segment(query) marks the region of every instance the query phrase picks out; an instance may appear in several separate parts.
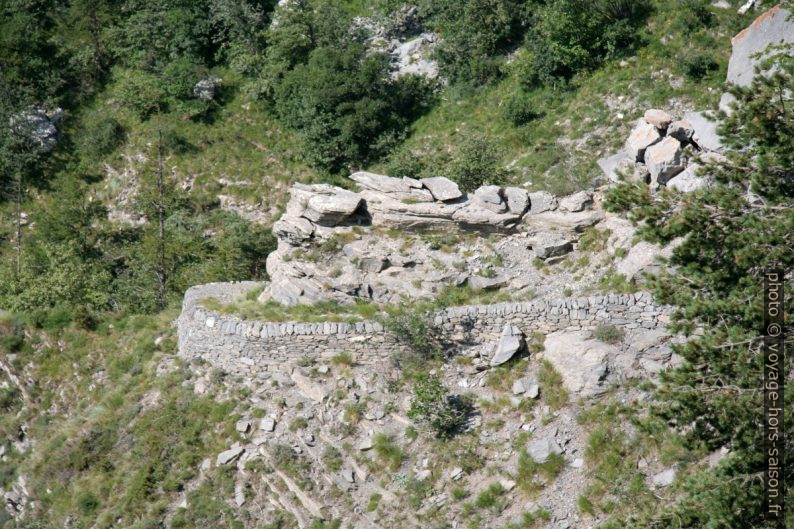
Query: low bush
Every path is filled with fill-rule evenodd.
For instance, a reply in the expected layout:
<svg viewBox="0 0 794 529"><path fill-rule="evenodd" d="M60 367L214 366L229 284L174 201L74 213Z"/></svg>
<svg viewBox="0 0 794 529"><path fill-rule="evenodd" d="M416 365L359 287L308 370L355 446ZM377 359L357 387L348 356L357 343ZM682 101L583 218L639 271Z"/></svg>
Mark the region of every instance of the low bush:
<svg viewBox="0 0 794 529"><path fill-rule="evenodd" d="M599 325L593 332L592 337L605 343L612 344L616 344L620 343L624 340L625 336L624 330L613 325Z"/></svg>
<svg viewBox="0 0 794 529"><path fill-rule="evenodd" d="M447 390L437 376L425 373L417 375L413 388L414 396L408 414L411 419L424 425L434 432L437 437L446 438L451 437L465 426L468 416L471 412L473 407L469 399L458 396L449 395Z"/></svg>

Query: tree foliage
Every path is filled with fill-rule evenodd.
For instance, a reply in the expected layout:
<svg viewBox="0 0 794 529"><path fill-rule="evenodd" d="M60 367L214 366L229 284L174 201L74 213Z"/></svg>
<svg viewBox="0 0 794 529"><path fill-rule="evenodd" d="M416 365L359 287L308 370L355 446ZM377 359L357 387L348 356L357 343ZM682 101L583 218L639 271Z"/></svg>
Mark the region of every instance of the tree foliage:
<svg viewBox="0 0 794 529"><path fill-rule="evenodd" d="M669 263L675 267L649 279L658 301L675 306L672 329L690 336L687 342L675 348L685 362L664 375L655 412L684 431L690 444L712 450L727 446L732 452L713 472L698 473L685 481L685 495L668 510L654 516L654 527L773 527L764 521L762 472L765 461L762 425L763 415L762 293L764 269L779 267L786 271L788 280L794 267L794 194L791 187L794 176L794 101L791 96L794 85L794 63L789 55L776 58L776 74L758 76L750 87L731 89L738 102L720 130L731 149L725 161L708 165L705 170L717 180L713 187L683 196L667 191L654 195L638 184L624 184L608 192L607 208L628 213L647 240L664 243L679 240ZM791 409L794 390L786 387L785 406ZM789 454L794 429L789 421L786 427ZM784 310L790 315L792 306L790 295ZM789 354L786 372L794 367Z"/></svg>

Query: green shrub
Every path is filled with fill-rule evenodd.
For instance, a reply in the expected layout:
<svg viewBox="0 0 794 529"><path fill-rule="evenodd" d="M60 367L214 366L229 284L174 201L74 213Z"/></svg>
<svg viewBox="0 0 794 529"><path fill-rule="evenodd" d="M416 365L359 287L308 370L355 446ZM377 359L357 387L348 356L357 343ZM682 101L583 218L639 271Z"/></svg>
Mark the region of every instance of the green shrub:
<svg viewBox="0 0 794 529"><path fill-rule="evenodd" d="M400 468L404 457L402 451L391 436L381 433L374 435L373 442L373 448L381 460L389 470L395 471Z"/></svg>
<svg viewBox="0 0 794 529"><path fill-rule="evenodd" d="M703 53L686 54L682 59L682 66L686 77L694 81L698 81L703 79L719 69L719 65L711 55Z"/></svg>
<svg viewBox="0 0 794 529"><path fill-rule="evenodd" d="M591 501L584 495L579 495L577 502L578 509L580 513L587 514L594 516L595 514L595 509Z"/></svg>
<svg viewBox="0 0 794 529"><path fill-rule="evenodd" d="M336 448L332 446L328 445L324 450L322 456L322 460L326 467L329 471L333 472L341 470L343 462L342 453Z"/></svg>
<svg viewBox="0 0 794 529"><path fill-rule="evenodd" d="M561 409L568 401L568 393L564 386L562 377L559 373L548 360L543 360L539 372L538 377L541 387L541 393L544 400L553 410Z"/></svg>
<svg viewBox="0 0 794 529"><path fill-rule="evenodd" d="M484 185L500 185L507 182L509 173L502 165L502 154L495 144L485 136L474 134L463 142L457 154L446 168L447 176L456 182L463 191L470 192Z"/></svg>
<svg viewBox="0 0 794 529"><path fill-rule="evenodd" d="M410 354L397 353L391 357L399 368L415 369L428 361L440 358L442 351L431 321L431 315L427 307L421 304L401 304L396 307L387 308L387 314L382 320L384 327L396 337L398 341L409 348Z"/></svg>
<svg viewBox="0 0 794 529"><path fill-rule="evenodd" d="M527 85L544 84L553 84L569 79L580 71L595 67L604 59L626 53L631 49L636 40L636 30L651 8L648 1L616 0L552 0L537 8L533 14L532 27L527 40L527 53L521 55L518 67Z"/></svg>
<svg viewBox="0 0 794 529"><path fill-rule="evenodd" d="M376 510L381 499L382 499L382 494L376 493L370 496L368 504L366 509L368 513Z"/></svg>
<svg viewBox="0 0 794 529"><path fill-rule="evenodd" d="M408 414L410 418L426 426L439 437L446 438L450 437L462 429L472 409L472 404L468 399L449 395L446 389L437 376L421 372L416 378L413 388L414 396Z"/></svg>
<svg viewBox="0 0 794 529"><path fill-rule="evenodd" d="M506 504L502 498L506 491L502 485L498 483L493 483L477 496L473 505L479 509L490 509L496 512L501 512L504 508Z"/></svg>
<svg viewBox="0 0 794 529"><path fill-rule="evenodd" d="M624 340L625 336L624 330L613 325L599 325L593 332L593 337L598 340L610 344L616 344L620 343Z"/></svg>
<svg viewBox="0 0 794 529"><path fill-rule="evenodd" d="M505 105L503 113L504 117L516 126L522 126L542 116L542 113L538 111L526 92L522 89L518 89L510 98Z"/></svg>
<svg viewBox="0 0 794 529"><path fill-rule="evenodd" d="M93 493L89 492L83 492L78 496L77 501L77 506L80 513L86 516L94 513L100 504L99 500Z"/></svg>
<svg viewBox="0 0 794 529"><path fill-rule="evenodd" d="M542 463L535 462L529 454L524 450L519 455L516 483L525 493L530 494L538 491L543 487L542 482L539 478L541 475L547 483L552 480L561 472L565 465L565 461L563 456L559 454L550 454L547 460Z"/></svg>

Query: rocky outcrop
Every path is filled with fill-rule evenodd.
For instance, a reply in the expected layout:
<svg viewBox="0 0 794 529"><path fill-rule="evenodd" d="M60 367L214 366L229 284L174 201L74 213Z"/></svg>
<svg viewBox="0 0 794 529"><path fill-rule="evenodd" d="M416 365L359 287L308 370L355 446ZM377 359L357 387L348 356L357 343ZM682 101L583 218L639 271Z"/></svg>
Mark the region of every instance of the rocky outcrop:
<svg viewBox="0 0 794 529"><path fill-rule="evenodd" d="M632 378L652 376L675 361L672 354L669 335L661 329L628 329L625 338L618 343L606 343L598 340L590 330L562 330L547 335L544 344L543 358L551 363L562 376L563 384L568 391L580 397L591 397L605 392L610 386Z"/></svg>
<svg viewBox="0 0 794 529"><path fill-rule="evenodd" d="M732 53L729 61L726 81L738 86L749 86L755 74L755 68L771 55L782 51L779 47L777 51L768 49L769 46L780 46L794 44L794 20L790 20L790 11L779 4L762 14L749 26L732 38ZM730 94L724 93L720 101L720 109L729 113L734 97Z"/></svg>
<svg viewBox="0 0 794 529"><path fill-rule="evenodd" d="M222 83L222 79L217 77L208 77L197 82L193 89L194 96L205 101L210 101L214 99L218 90Z"/></svg>
<svg viewBox="0 0 794 529"><path fill-rule="evenodd" d="M470 285L473 289L492 290L514 285L525 288L536 282L537 271L531 263L536 258L543 260L559 258L573 251L581 233L605 219L591 191L581 191L559 199L546 192L529 193L518 187L484 186L469 194L463 193L455 182L443 177L420 179L398 178L362 171L349 176L358 192L324 184L309 185L294 184L284 215L272 226L279 246L267 259L267 269L272 281L259 300L264 302L272 300L284 305L311 303L322 300L349 303L358 298L384 303L395 303L405 299L428 298L450 285ZM507 252L502 254L494 249L494 241ZM500 234L499 239L483 237L491 234Z"/></svg>
<svg viewBox="0 0 794 529"><path fill-rule="evenodd" d="M697 159L715 160L708 157L723 148L716 131L716 123L698 111L688 113L680 119L675 119L668 113L658 109L649 109L637 124L627 140L624 150L614 155L600 159L598 163L607 178L617 183L623 177L630 181L641 181L649 184L653 190L666 186L682 192L689 192L708 187L711 183L711 178L700 174L701 164L696 163Z"/></svg>
<svg viewBox="0 0 794 529"><path fill-rule="evenodd" d="M57 108L51 111L43 106L35 106L27 111L16 114L10 118L9 123L11 130L18 134L28 136L41 145L45 151L50 151L57 145L59 138L59 134L55 125L59 121L63 114L63 109Z"/></svg>

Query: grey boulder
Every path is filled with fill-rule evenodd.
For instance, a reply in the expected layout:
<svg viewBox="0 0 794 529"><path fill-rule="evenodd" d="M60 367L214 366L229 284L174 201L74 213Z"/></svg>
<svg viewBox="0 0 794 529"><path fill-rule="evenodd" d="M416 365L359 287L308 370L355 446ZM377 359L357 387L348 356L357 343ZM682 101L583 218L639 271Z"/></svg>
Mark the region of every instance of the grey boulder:
<svg viewBox="0 0 794 529"><path fill-rule="evenodd" d="M216 466L226 465L231 463L238 459L245 451L244 448L237 446L239 447L233 447L228 450L222 452L217 456L216 461Z"/></svg>
<svg viewBox="0 0 794 529"><path fill-rule="evenodd" d="M422 178L420 181L430 192L435 199L439 201L446 201L455 200L462 197L463 194L456 183L445 177Z"/></svg>
<svg viewBox="0 0 794 529"><path fill-rule="evenodd" d="M302 216L317 224L330 227L335 226L349 217L356 211L361 204L362 199L359 194L344 190L340 188L333 188L334 191L318 193L311 197Z"/></svg>
<svg viewBox="0 0 794 529"><path fill-rule="evenodd" d="M490 361L490 366L497 366L503 364L508 361L525 346L524 336L521 330L517 327L513 325L505 325L502 331L499 341L496 345Z"/></svg>
<svg viewBox="0 0 794 529"><path fill-rule="evenodd" d="M562 449L554 439L549 437L550 438L541 438L530 441L527 446L527 454L537 463L543 463L547 461L552 454L558 455L562 453Z"/></svg>
<svg viewBox="0 0 794 529"><path fill-rule="evenodd" d="M664 184L679 173L684 170L686 164L680 142L674 138L668 136L658 143L648 148L645 154L645 163L650 173L652 186L655 182L660 185Z"/></svg>
<svg viewBox="0 0 794 529"><path fill-rule="evenodd" d="M661 140L662 136L658 129L653 125L641 118L637 123L627 139L625 146L630 158L636 161L643 161L646 149Z"/></svg>
<svg viewBox="0 0 794 529"><path fill-rule="evenodd" d="M474 196L479 205L489 210L499 214L508 211L508 207L502 195L502 190L499 186L491 185L486 186L482 186L475 191Z"/></svg>

